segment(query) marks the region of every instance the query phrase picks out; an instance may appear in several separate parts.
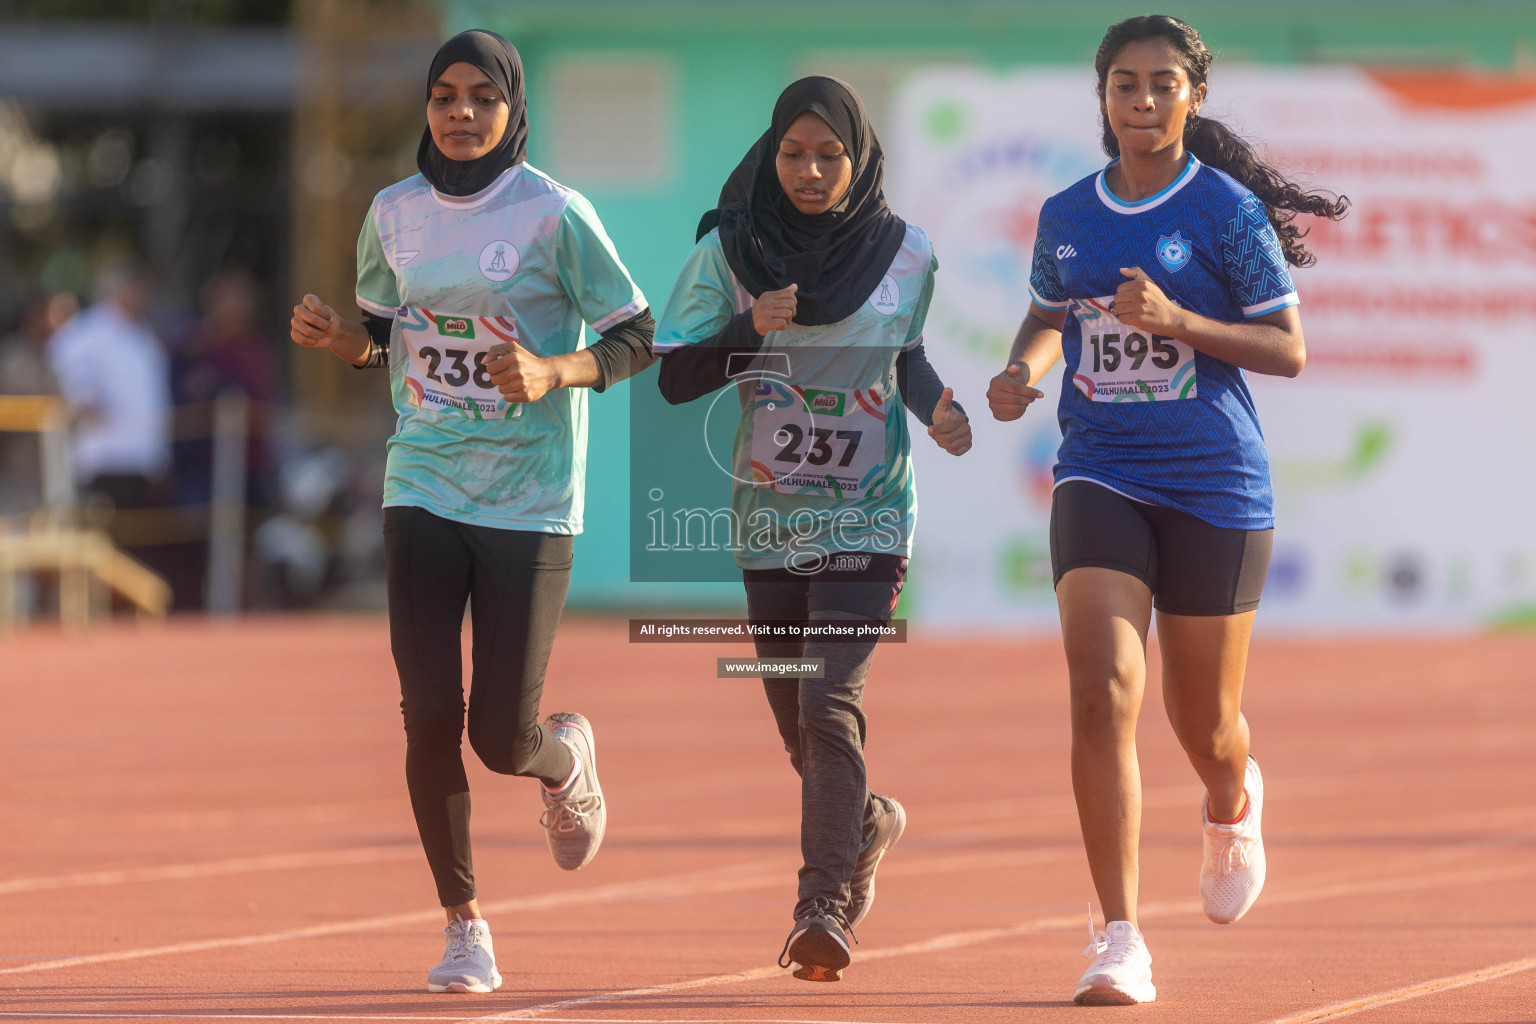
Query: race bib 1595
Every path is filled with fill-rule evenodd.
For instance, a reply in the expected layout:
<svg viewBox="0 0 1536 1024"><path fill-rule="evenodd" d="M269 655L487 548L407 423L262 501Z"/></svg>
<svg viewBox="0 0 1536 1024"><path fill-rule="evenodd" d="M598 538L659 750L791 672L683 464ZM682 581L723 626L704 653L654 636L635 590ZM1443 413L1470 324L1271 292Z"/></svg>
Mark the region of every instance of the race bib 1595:
<svg viewBox="0 0 1536 1024"><path fill-rule="evenodd" d="M492 346L517 339L517 327L509 318L445 314L418 307L404 307L396 316L408 351L406 381L413 406L481 419L516 418L522 414L523 403L507 403L491 380L485 361Z"/></svg>
<svg viewBox="0 0 1536 1024"><path fill-rule="evenodd" d="M1185 342L1125 325L1114 314L1113 295L1095 298L1070 300L1069 309L1079 322L1081 337L1081 355L1072 381L1084 395L1097 402L1134 402L1188 399L1197 397L1195 351Z"/></svg>

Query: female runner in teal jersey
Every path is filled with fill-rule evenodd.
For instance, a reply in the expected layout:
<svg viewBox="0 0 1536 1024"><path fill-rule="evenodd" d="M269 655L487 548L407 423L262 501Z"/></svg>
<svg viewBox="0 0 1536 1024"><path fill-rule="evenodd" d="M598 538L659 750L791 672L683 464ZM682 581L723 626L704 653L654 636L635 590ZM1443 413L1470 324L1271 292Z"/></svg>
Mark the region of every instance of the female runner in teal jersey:
<svg viewBox="0 0 1536 1024"><path fill-rule="evenodd" d="M717 209L706 214L698 242L679 276L657 331L661 390L671 403L695 400L734 382L741 408L732 478L732 514L741 536L735 547L753 623L805 623L826 629L886 624L895 609L910 552L915 505L910 446L898 393L944 450L959 456L971 446L968 420L927 362L920 339L937 265L927 236L889 211L882 192L883 154L858 96L842 81L815 76L794 83L778 98L772 121L724 186ZM905 809L891 797L871 795L864 780L862 691L876 644L867 635L844 643L827 639L757 640L759 657L822 658L823 678L764 678L765 690L782 739L802 782L802 866L794 923L779 962L805 981L836 981L851 959L844 932L860 924L873 902L875 869L905 829Z"/></svg>
<svg viewBox="0 0 1536 1024"><path fill-rule="evenodd" d="M1107 922L1087 951L1094 960L1074 991L1077 1003L1136 1003L1155 999L1149 955L1136 921L1140 787L1135 742L1151 613L1157 611L1165 703L1172 725L1208 793L1201 811L1205 852L1199 881L1205 912L1216 923L1235 922L1254 904L1266 876L1261 827L1263 787L1240 703L1250 633L1268 565L1273 520L1267 457L1243 371L1295 377L1306 354L1288 266L1312 262L1293 220L1298 211L1337 219L1347 201L1298 190L1218 122L1199 115L1212 58L1192 26L1168 16L1128 18L1109 29L1095 59L1109 167L1049 199L1041 212L1031 275L1031 305L1004 371L993 379L987 396L996 419L1016 420L1041 393L1033 387L1059 357L1069 366L1059 410L1062 431L1051 522L1051 553L1071 685L1074 787L1089 865Z"/></svg>
<svg viewBox="0 0 1536 1024"><path fill-rule="evenodd" d="M491 771L540 779L548 844L559 866L574 870L589 862L602 840L606 818L590 722L575 712L538 717L544 674L564 602L571 564L572 538L582 527L587 389L599 391L649 365L653 319L587 201L524 163L527 127L521 63L515 49L496 34L475 29L452 38L437 52L428 77L427 121L418 156L419 173L377 195L359 238L357 300L366 322L347 322L313 294L295 308L291 328L295 343L328 349L356 367L388 365L399 422L389 445L384 501L391 643L400 679L407 741L406 775L417 825L448 921L444 960L427 975L429 992L490 992L500 985L488 926L480 915L471 861L468 787L459 746L466 721L459 637L467 599L473 625L473 670L468 709L469 742ZM603 336L591 347L582 346L583 320Z"/></svg>

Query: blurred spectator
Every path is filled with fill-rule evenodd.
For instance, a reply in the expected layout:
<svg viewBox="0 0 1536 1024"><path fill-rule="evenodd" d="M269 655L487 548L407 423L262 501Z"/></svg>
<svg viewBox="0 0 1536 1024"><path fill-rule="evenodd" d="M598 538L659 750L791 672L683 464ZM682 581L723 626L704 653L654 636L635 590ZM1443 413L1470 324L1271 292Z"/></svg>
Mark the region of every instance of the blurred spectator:
<svg viewBox="0 0 1536 1024"><path fill-rule="evenodd" d="M52 370L48 364L45 349L54 326L50 323L50 302L44 294L36 291L25 300L15 329L0 341L0 394L15 395L42 395L57 394L58 388Z"/></svg>
<svg viewBox="0 0 1536 1024"><path fill-rule="evenodd" d="M102 273L96 284L96 302L60 328L47 343L47 356L73 419L72 458L76 477L86 493L106 497L117 510L151 506L154 487L166 474L170 461L170 396L167 358L158 338L145 320L151 284L142 268L121 264Z"/></svg>
<svg viewBox="0 0 1536 1024"><path fill-rule="evenodd" d="M45 348L54 326L50 319L50 302L46 295L35 291L25 299L15 329L0 341L0 395L49 395L58 393L58 386L45 356ZM31 511L42 503L41 455L39 438L31 433L0 434L0 513Z"/></svg>
<svg viewBox="0 0 1536 1024"><path fill-rule="evenodd" d="M268 504L267 481L271 478L270 417L278 386L275 352L279 343L259 328L260 287L252 274L241 270L217 273L202 288L202 314L173 360L173 394L178 404L206 403L222 395L240 394L251 401L247 463L247 502L256 505ZM176 464L178 499L183 502L205 502L210 496L212 448L206 438L178 445Z"/></svg>

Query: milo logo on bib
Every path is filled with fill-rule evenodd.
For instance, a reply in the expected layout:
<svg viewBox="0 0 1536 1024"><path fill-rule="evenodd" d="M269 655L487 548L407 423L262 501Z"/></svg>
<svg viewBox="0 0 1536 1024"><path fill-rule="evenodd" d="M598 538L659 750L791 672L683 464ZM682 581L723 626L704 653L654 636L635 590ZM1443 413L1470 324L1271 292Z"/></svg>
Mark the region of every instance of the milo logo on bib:
<svg viewBox="0 0 1536 1024"><path fill-rule="evenodd" d="M473 339L475 335L473 319L468 317L445 315L436 315L435 319L439 334L443 336L467 339Z"/></svg>
<svg viewBox="0 0 1536 1024"><path fill-rule="evenodd" d="M815 415L842 416L844 412L845 393L841 391L829 391L817 390L806 388L804 392L804 402L808 411Z"/></svg>

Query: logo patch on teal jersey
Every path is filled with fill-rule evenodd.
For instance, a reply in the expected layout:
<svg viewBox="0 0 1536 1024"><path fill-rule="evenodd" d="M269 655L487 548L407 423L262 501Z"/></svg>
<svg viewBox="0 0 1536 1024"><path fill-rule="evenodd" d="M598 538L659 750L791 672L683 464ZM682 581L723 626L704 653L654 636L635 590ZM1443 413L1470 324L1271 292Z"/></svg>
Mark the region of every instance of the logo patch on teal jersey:
<svg viewBox="0 0 1536 1024"><path fill-rule="evenodd" d="M467 317L444 315L436 315L435 318L439 335L473 340L475 336L473 320Z"/></svg>
<svg viewBox="0 0 1536 1024"><path fill-rule="evenodd" d="M893 277L886 275L872 294L869 300L870 306L882 315L889 316L895 313L899 308L901 299L900 288Z"/></svg>
<svg viewBox="0 0 1536 1024"><path fill-rule="evenodd" d="M1156 255L1161 264L1171 272L1177 272L1187 264L1191 254L1190 242L1182 238L1179 231L1175 231L1172 236L1160 236L1156 246Z"/></svg>
<svg viewBox="0 0 1536 1024"><path fill-rule="evenodd" d="M485 245L479 256L478 263L482 276L493 282L501 282L510 279L519 267L519 253L509 240L495 240Z"/></svg>

